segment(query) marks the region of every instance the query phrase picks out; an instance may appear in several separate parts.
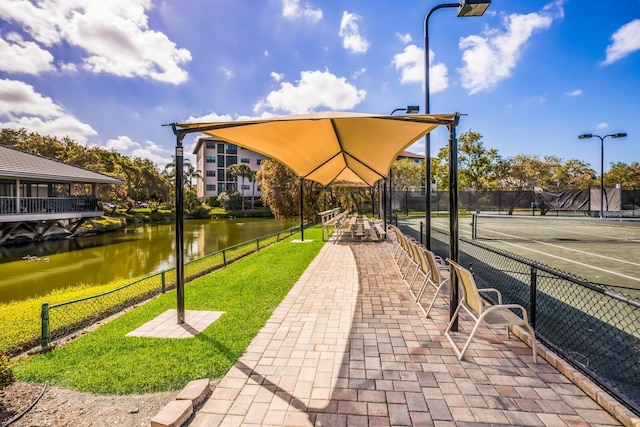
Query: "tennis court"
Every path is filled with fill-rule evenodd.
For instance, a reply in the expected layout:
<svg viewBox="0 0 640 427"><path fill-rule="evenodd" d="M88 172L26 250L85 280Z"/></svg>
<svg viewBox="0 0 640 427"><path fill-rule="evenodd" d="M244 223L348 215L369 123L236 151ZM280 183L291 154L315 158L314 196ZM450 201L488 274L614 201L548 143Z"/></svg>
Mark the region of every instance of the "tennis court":
<svg viewBox="0 0 640 427"><path fill-rule="evenodd" d="M477 241L539 262L595 283L626 289L640 290L640 221L627 219L571 218L510 216L504 215L500 216L494 215L473 217L469 216L459 217L459 232L461 237L472 238L472 231ZM449 230L449 219L445 217L432 218L432 227L443 230ZM425 219L412 219L419 230L419 222Z"/></svg>

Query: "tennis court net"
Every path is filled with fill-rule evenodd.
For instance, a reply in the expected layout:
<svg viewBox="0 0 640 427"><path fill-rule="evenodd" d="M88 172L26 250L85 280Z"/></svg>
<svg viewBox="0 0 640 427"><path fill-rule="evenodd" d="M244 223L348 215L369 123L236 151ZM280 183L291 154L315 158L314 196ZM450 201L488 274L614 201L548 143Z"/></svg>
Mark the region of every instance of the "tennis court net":
<svg viewBox="0 0 640 427"><path fill-rule="evenodd" d="M640 220L636 219L620 218L550 217L542 216L498 215L480 214L474 214L472 222L472 238L480 240L519 240L579 242L617 242L640 243Z"/></svg>

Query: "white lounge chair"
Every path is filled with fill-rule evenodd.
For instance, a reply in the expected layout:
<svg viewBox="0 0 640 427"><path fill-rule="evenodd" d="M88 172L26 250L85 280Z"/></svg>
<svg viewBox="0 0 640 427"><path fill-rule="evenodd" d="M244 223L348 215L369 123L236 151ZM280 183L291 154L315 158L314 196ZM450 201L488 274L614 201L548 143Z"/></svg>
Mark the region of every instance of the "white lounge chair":
<svg viewBox="0 0 640 427"><path fill-rule="evenodd" d="M462 359L480 325L484 325L490 328L505 327L507 332L507 337L510 337L510 326L522 326L528 330L530 336L534 363L537 363L537 357L535 333L528 321L527 312L520 304L502 304L502 298L499 290L491 288L478 289L473 276L471 272L451 260L446 259L453 268L458 278L462 296L447 328L445 333L459 359ZM474 326L462 349L459 349L450 334L453 323L459 315L462 309L473 318ZM486 305L480 296L480 292L489 292L496 293L498 298L498 305ZM510 309L518 309L521 313L520 317Z"/></svg>

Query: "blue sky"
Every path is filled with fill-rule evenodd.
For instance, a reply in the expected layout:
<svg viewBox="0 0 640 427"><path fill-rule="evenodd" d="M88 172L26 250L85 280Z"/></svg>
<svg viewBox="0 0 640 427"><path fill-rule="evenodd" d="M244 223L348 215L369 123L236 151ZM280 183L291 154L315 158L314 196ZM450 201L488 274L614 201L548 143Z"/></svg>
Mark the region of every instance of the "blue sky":
<svg viewBox="0 0 640 427"><path fill-rule="evenodd" d="M0 127L22 127L44 134L68 136L84 144L112 148L124 154L151 158L161 169L174 154L175 139L170 129L160 125L173 122L229 120L330 110L388 114L395 108L418 104L424 112L424 59L423 26L425 14L440 1L354 0L38 0L2 0L0 8ZM578 134L628 132L627 139L605 139L605 171L610 163L640 161L640 0L494 0L483 17L457 18L455 9L440 9L429 18L431 113L464 113L457 133L473 130L482 134L485 147L496 148L504 158L520 154L552 155L585 160L599 171L600 140L578 140ZM447 133L437 129L432 136L432 154L446 144ZM409 149L424 154L423 140ZM187 149L194 145L193 135L184 141Z"/></svg>

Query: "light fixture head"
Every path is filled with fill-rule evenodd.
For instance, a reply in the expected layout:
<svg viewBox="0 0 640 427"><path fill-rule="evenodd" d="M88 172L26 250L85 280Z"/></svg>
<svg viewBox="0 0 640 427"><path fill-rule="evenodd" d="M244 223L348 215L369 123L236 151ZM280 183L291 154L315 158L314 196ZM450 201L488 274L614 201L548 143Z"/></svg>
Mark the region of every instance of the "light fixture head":
<svg viewBox="0 0 640 427"><path fill-rule="evenodd" d="M488 0L461 0L458 9L458 17L482 16L490 5L492 1Z"/></svg>
<svg viewBox="0 0 640 427"><path fill-rule="evenodd" d="M418 114L420 110L420 107L418 106L413 106L409 105L411 106L407 106L406 111L407 114ZM626 134L625 135L626 137Z"/></svg>
<svg viewBox="0 0 640 427"><path fill-rule="evenodd" d="M582 134L577 137L580 139L588 139L593 137L593 135L591 134Z"/></svg>
<svg viewBox="0 0 640 427"><path fill-rule="evenodd" d="M622 138L627 136L627 133L617 133L610 136L613 138Z"/></svg>

